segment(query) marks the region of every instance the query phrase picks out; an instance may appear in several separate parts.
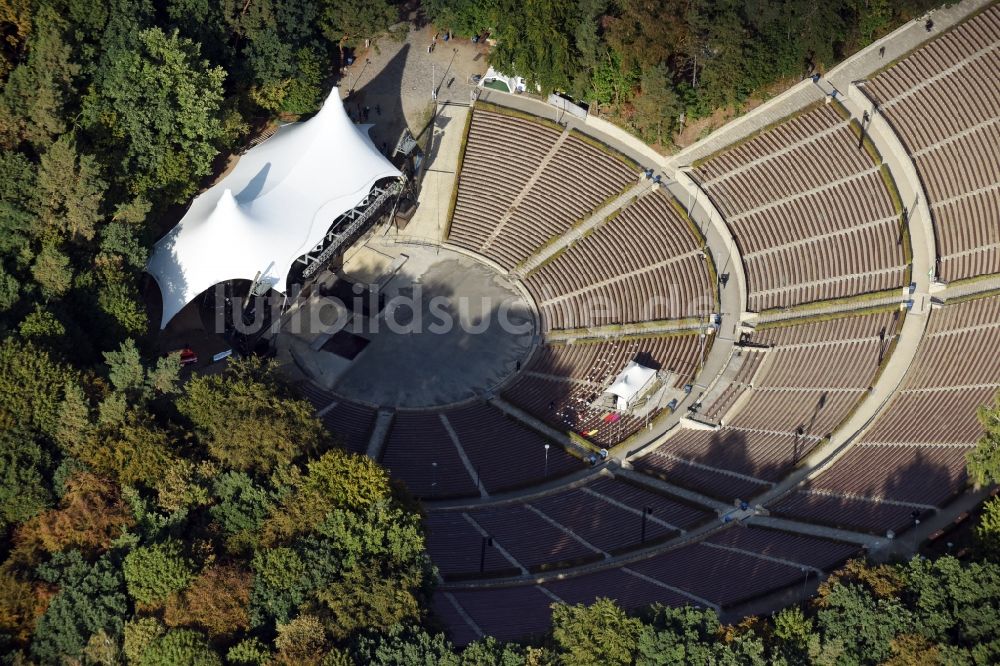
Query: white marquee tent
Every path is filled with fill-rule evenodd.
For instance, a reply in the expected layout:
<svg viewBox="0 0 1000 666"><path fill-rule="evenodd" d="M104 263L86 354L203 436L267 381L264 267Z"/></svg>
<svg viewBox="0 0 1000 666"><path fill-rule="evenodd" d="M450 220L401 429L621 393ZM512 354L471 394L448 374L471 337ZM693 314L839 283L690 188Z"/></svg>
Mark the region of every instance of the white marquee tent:
<svg viewBox="0 0 1000 666"><path fill-rule="evenodd" d="M181 221L156 244L146 269L159 285L163 303L161 329L196 296L216 284L231 279L253 280L259 271L262 280L281 293L287 289L286 278L294 261L321 243L334 219L360 204L378 180L401 174L377 149L362 126L355 125L345 111L337 88L333 89L321 110L308 121L283 126L268 140L246 152L230 174L195 199Z"/></svg>
<svg viewBox="0 0 1000 666"><path fill-rule="evenodd" d="M616 396L616 408L623 411L628 409L632 403L644 393L652 384L656 377L656 371L631 360L626 366L606 392Z"/></svg>

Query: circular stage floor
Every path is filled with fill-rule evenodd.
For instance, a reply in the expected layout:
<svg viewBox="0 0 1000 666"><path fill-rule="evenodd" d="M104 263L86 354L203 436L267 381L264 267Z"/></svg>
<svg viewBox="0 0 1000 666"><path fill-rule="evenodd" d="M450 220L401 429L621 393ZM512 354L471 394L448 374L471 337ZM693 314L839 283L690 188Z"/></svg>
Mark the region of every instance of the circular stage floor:
<svg viewBox="0 0 1000 666"><path fill-rule="evenodd" d="M356 284L381 283L386 305L378 317L355 316L347 330L364 340L348 339L343 334L320 350L301 341L294 343L296 363L313 381L343 397L386 407L421 408L441 406L488 394L517 371L532 350L538 330L535 310L523 294L492 267L466 255L436 247L401 245L382 245L366 248L361 257L348 261L343 273ZM341 356L345 347L357 354L351 361Z"/></svg>

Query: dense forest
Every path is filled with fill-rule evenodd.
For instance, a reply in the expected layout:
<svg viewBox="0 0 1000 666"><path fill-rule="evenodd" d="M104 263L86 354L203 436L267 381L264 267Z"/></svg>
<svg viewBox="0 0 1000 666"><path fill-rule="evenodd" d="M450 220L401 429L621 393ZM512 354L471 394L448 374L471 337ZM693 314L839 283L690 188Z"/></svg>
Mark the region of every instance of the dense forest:
<svg viewBox="0 0 1000 666"><path fill-rule="evenodd" d="M313 112L335 79L342 53L391 28L402 8L378 0L0 0L0 560L0 661L13 664L614 664L618 663L835 664L991 663L1000 660L1000 506L994 501L982 515L972 561L949 558L880 566L852 565L825 583L814 601L770 617L723 625L712 611L658 608L632 618L610 603L555 609L552 630L529 647L486 639L459 652L445 640L427 609L436 576L425 554L419 506L370 459L347 454L265 362L235 359L225 372L182 380L178 357L157 356L139 286L151 243L225 158L268 120ZM786 77L824 66L919 9L919 2L692 2L664 3L540 0L518 3L427 1L428 16L459 34L488 31L498 40L494 62L556 89L612 106L648 137L672 131L680 112L700 116ZM1000 478L1000 415L983 412L990 432L972 464L981 483Z"/></svg>
<svg viewBox="0 0 1000 666"><path fill-rule="evenodd" d="M903 23L942 3L932 0L686 0L659 2L643 0L424 0L424 9L435 23L460 35L489 34L498 41L491 61L500 71L523 76L546 92L559 91L591 104L646 140L668 145L684 118L689 122L730 106L738 107L753 95L767 92L777 81L798 80L816 71L820 72Z"/></svg>

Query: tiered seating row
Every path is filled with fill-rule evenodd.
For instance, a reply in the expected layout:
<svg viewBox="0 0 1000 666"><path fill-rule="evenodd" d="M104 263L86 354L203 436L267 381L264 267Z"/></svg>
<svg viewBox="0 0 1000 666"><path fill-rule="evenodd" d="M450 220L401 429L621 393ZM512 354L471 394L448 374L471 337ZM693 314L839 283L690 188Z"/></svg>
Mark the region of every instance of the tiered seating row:
<svg viewBox="0 0 1000 666"><path fill-rule="evenodd" d="M862 232L869 227L899 221L894 206L886 191L880 175L871 169L857 174L848 181L837 182L822 189L805 192L795 197L774 202L765 208L745 209L741 216L729 220L730 226L736 231L742 252L747 255L770 252L796 242L804 252L821 236L847 237ZM898 244L898 235L892 237L892 244ZM842 207L845 201L851 201L847 208Z"/></svg>
<svg viewBox="0 0 1000 666"><path fill-rule="evenodd" d="M708 290L705 261L702 255L696 253L671 260L634 273L624 275L612 282L598 285L593 288L574 293L569 298L542 301L541 308L544 330L579 328L703 316L712 311L714 304L713 298Z"/></svg>
<svg viewBox="0 0 1000 666"><path fill-rule="evenodd" d="M632 461L633 468L638 471L664 480L675 485L692 489L709 496L728 501L739 499L745 500L757 496L771 487L770 483L760 480L730 474L715 465L709 466L697 465L668 451L663 446Z"/></svg>
<svg viewBox="0 0 1000 666"><path fill-rule="evenodd" d="M916 506L883 502L876 499L854 498L811 491L796 491L783 497L768 507L772 515L825 524L844 529L867 531L880 534L889 529L899 531L913 520L913 511L921 512Z"/></svg>
<svg viewBox="0 0 1000 666"><path fill-rule="evenodd" d="M796 345L819 344L850 340L859 340L871 338L887 339L893 333L901 315L899 311L886 311L854 316L845 316L803 323L799 323L795 320L788 320L788 325L777 325L759 328L754 331L752 338L754 343L786 347Z"/></svg>
<svg viewBox="0 0 1000 666"><path fill-rule="evenodd" d="M729 427L750 432L757 430L776 432L779 439L789 439L800 427L807 438L826 438L865 395L866 391L862 389L846 391L829 391L822 389L775 389L761 388L753 390L749 398L738 414L726 420Z"/></svg>
<svg viewBox="0 0 1000 666"><path fill-rule="evenodd" d="M781 307L796 303L835 299L860 293L884 291L901 286L906 271L901 254L902 241L898 219L888 218L876 226L858 227L856 232L846 235L822 237L804 246L781 247L773 252L744 257L749 284L770 286L752 291L747 306L756 311Z"/></svg>
<svg viewBox="0 0 1000 666"><path fill-rule="evenodd" d="M496 224L506 213L558 138L560 133L543 125L519 118L478 110L473 113L459 180L455 208L448 241L470 250L477 251L493 232Z"/></svg>
<svg viewBox="0 0 1000 666"><path fill-rule="evenodd" d="M475 481L468 473L453 442L436 412L397 412L383 451L381 462L395 479L402 480L416 497L448 497L471 496L479 494Z"/></svg>
<svg viewBox="0 0 1000 666"><path fill-rule="evenodd" d="M583 467L583 463L556 444L550 444L546 451L547 440L488 405L478 404L439 412L397 412L382 454L382 463L418 497L437 498L479 495L480 486L490 493L519 488L547 479L565 475ZM442 413L453 429L473 471L471 477L441 419Z"/></svg>
<svg viewBox="0 0 1000 666"><path fill-rule="evenodd" d="M346 450L356 453L364 453L367 449L377 410L348 401L342 400L311 383L306 382L299 385L299 389L307 400L311 402L318 413L322 413L321 420L333 437L339 441Z"/></svg>
<svg viewBox="0 0 1000 666"><path fill-rule="evenodd" d="M698 253L699 247L688 226L667 195L658 190L641 198L622 209L618 215L566 250L531 275L527 281L528 288L541 304L547 328L564 328L684 317L711 310L713 300L704 256ZM547 303L561 296L580 293L572 299ZM601 284L613 280L614 284Z"/></svg>
<svg viewBox="0 0 1000 666"><path fill-rule="evenodd" d="M778 559L787 560L824 570L835 567L858 552L858 547L850 544L773 529L740 526L717 533L705 541L707 542L753 552Z"/></svg>
<svg viewBox="0 0 1000 666"><path fill-rule="evenodd" d="M977 406L991 403L1000 384L1000 366L995 353L1000 335L1000 296L988 296L934 309L926 333L900 390L858 444L810 482L804 488L863 498L942 506L966 485L966 454L981 436L982 428L976 417ZM842 521L842 512L830 501L796 499L779 501L780 510L793 515L797 512L819 521ZM864 527L876 532L899 528L899 511L880 510L880 515L872 515Z"/></svg>
<svg viewBox="0 0 1000 666"><path fill-rule="evenodd" d="M760 492L765 486L741 479L737 484L728 484L722 474L727 471L769 482L777 481L802 460L823 438L828 437L864 397L874 378L898 323L898 311L886 311L795 325L762 328L751 336L750 343L771 345L765 361L754 371L752 388L746 389L742 368L721 398L734 401L736 392L750 391L740 408L721 417L722 428L716 431L681 429L652 452L633 462L636 468L704 493L725 499L748 498L747 492ZM698 463L719 470L719 474L692 475L678 460ZM764 356L750 348L743 352Z"/></svg>
<svg viewBox="0 0 1000 666"><path fill-rule="evenodd" d="M647 473L652 472L680 485L726 500L737 498L748 499L747 491L760 492L767 487L762 482L778 480L819 441L816 436L797 436L794 432L758 432L725 427L717 431L683 429L663 443L657 450L634 461L635 468ZM670 457L693 462L717 470L706 485L689 486L691 481L701 484L705 479L684 475L683 466L675 464L669 465ZM761 483L746 481L733 477L736 481L732 484L713 478L717 476L725 476L726 471L760 479ZM682 474L675 480L670 475L674 473Z"/></svg>
<svg viewBox="0 0 1000 666"><path fill-rule="evenodd" d="M481 631L505 640L520 639L544 633L549 625L552 603L591 603L598 597L611 598L629 611L655 603L678 607L687 605L702 606L699 598L724 609L747 600L815 577L811 567L829 566L844 560L857 550L854 546L795 534L752 528L732 527L702 543L682 547L626 567L537 585L474 590L458 590L451 593ZM454 609L446 609L440 616L448 625L451 639L459 643L470 633L466 624L456 622ZM757 554L788 561L784 563L762 558Z"/></svg>
<svg viewBox="0 0 1000 666"><path fill-rule="evenodd" d="M472 574L479 575L482 555L483 535L461 512L439 512L428 512L424 522L427 552L431 555L434 564L444 578L457 577ZM518 575L522 571L513 563L508 561L497 548L486 547L483 563L483 575Z"/></svg>
<svg viewBox="0 0 1000 666"><path fill-rule="evenodd" d="M817 300L845 297L902 286L905 266L895 207L870 156L857 148L857 138L840 116L829 105L816 108L713 158L695 170L695 175L725 218L746 260L750 310L786 307ZM793 136L798 142L788 149L779 148L781 139ZM806 128L814 133L814 140L801 137Z"/></svg>
<svg viewBox="0 0 1000 666"><path fill-rule="evenodd" d="M583 467L583 463L559 446L551 443L533 431L505 416L495 408L484 405L476 405L470 407L446 411L446 417L455 431L464 450L484 487L491 493L527 486L533 483L565 475ZM549 447L546 453L546 443Z"/></svg>
<svg viewBox="0 0 1000 666"><path fill-rule="evenodd" d="M699 166L698 170L706 182L724 178L740 170L745 169L756 163L772 159L778 154L802 148L803 144L814 142L817 135L838 126L842 121L832 108L826 107L818 112L800 114L725 151Z"/></svg>
<svg viewBox="0 0 1000 666"><path fill-rule="evenodd" d="M704 416L711 421L718 422L722 420L733 405L752 385L753 379L766 355L764 350L736 347L736 359L740 366L736 374L719 395L703 412Z"/></svg>
<svg viewBox="0 0 1000 666"><path fill-rule="evenodd" d="M994 5L921 48L865 84L864 90L879 106L912 156L928 198L938 241L939 276L947 281L1000 272L1000 230L995 213L1000 209L1000 166L994 150L1000 138L1000 88L991 84L1000 68L1000 6Z"/></svg>
<svg viewBox="0 0 1000 666"><path fill-rule="evenodd" d="M483 534L494 538L494 548L487 548L488 556L483 562L485 575L511 574L511 568L518 569L520 565L531 571L555 568L603 558L605 553L615 553L640 546L642 542L642 510L648 506L653 512L646 520L645 540L650 543L677 536L681 531L714 518L713 514L639 487L609 478L602 478L581 487L565 490L520 504L511 504L466 511L442 510L429 512L426 523L428 530L428 552L445 578L460 578L479 575ZM513 563L500 553L510 553Z"/></svg>
<svg viewBox="0 0 1000 666"><path fill-rule="evenodd" d="M597 209L606 200L619 193L637 177L625 164L570 135L563 142L525 196L515 208L498 236L485 248L484 253L505 268L510 269L520 263L551 238L560 236Z"/></svg>
<svg viewBox="0 0 1000 666"><path fill-rule="evenodd" d="M599 397L600 391L596 386L559 379L552 379L523 374L503 394L504 398L555 428L563 431L572 430L601 446L612 446L632 435L642 427L642 421L626 413L615 421L612 412L594 409L591 404Z"/></svg>
<svg viewBox="0 0 1000 666"><path fill-rule="evenodd" d="M598 342L584 340L568 344L549 343L539 349L528 369L535 372L600 383L605 382L617 376L629 362L634 360L646 366L677 373L680 377L678 386L691 379L697 363L698 345L698 336L692 334L655 336L642 338L623 338Z"/></svg>
<svg viewBox="0 0 1000 666"><path fill-rule="evenodd" d="M832 467L809 484L810 489L825 490L855 496L925 504L941 504L962 490L966 481L965 471L967 447L957 446L862 445L854 447L835 463Z"/></svg>
<svg viewBox="0 0 1000 666"><path fill-rule="evenodd" d="M737 216L749 210L768 205L786 198L799 196L803 193L843 179L850 178L872 168L872 164L866 153L857 150L857 140L846 122L828 105L803 114L821 128L815 133L816 139L798 144L790 150L778 150L769 157L727 172L717 179L706 183L706 187L719 199L720 212L726 217ZM802 165L810 165L810 169L802 169ZM759 137L748 142L753 145ZM703 175L700 167L698 174Z"/></svg>

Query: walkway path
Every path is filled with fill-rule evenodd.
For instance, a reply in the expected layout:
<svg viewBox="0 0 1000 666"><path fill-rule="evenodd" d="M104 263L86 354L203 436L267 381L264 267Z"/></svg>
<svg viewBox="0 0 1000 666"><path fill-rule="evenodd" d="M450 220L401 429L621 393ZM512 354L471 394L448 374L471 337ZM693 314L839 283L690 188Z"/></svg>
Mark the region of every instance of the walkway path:
<svg viewBox="0 0 1000 666"><path fill-rule="evenodd" d="M912 252L913 307L906 316L890 360L884 367L874 386L857 410L839 427L826 444L811 452L801 467L754 501L763 504L773 502L805 480L815 477L842 456L877 417L895 394L912 364L926 328L929 312L929 296L935 288L932 282L936 250L931 218L919 179L911 161L898 137L881 115L871 111L870 104L852 83L844 102L846 109L861 123L866 109L871 117L865 130L895 177L897 189L904 202L912 202L908 222Z"/></svg>
<svg viewBox="0 0 1000 666"><path fill-rule="evenodd" d="M402 233L407 235L424 238L432 242L442 242L448 226L451 202L458 180L459 159L465 138L464 129L471 111L469 107L453 105L440 105L435 118L423 178L418 196L419 205Z"/></svg>
<svg viewBox="0 0 1000 666"><path fill-rule="evenodd" d="M704 324L693 318L660 320L632 324L599 326L586 328L552 330L546 333L546 341L555 342L585 339L598 339L615 337L655 335L659 333L696 330Z"/></svg>
<svg viewBox="0 0 1000 666"><path fill-rule="evenodd" d="M379 409L376 415L375 422L369 440L366 451L366 455L373 460L379 461L385 446L394 416L392 411L383 409Z"/></svg>
<svg viewBox="0 0 1000 666"><path fill-rule="evenodd" d="M477 488L482 498L487 499L489 495L485 487L480 481L478 472L468 457L457 433L454 429L444 412L439 413L439 419L442 425L455 447L456 452L466 471L470 479L476 479Z"/></svg>

